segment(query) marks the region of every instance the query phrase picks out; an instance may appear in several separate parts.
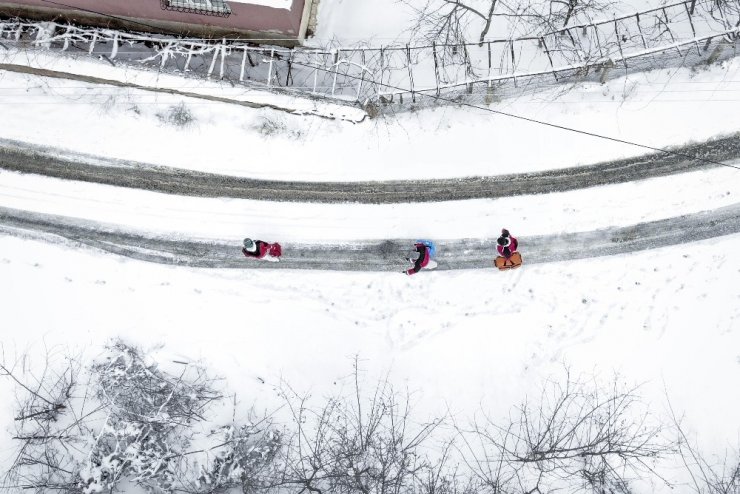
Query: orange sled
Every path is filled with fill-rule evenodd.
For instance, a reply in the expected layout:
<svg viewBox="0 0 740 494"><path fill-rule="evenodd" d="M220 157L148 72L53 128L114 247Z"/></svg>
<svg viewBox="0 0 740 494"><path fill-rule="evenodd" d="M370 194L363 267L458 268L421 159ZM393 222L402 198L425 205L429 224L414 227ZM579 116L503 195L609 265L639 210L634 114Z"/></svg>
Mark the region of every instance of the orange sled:
<svg viewBox="0 0 740 494"><path fill-rule="evenodd" d="M500 270L504 270L515 269L521 266L523 261L520 252L514 252L511 257L507 259L499 255L494 261L494 265Z"/></svg>

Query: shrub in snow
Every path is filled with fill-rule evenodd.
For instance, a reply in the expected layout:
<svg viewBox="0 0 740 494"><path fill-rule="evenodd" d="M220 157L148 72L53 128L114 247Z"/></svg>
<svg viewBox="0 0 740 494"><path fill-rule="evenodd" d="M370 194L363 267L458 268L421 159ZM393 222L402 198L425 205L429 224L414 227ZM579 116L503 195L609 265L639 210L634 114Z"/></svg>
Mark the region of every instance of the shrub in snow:
<svg viewBox="0 0 740 494"><path fill-rule="evenodd" d="M672 485L688 485L698 494L736 494L740 485L740 470L737 450L721 459L703 456L694 442L690 441L674 413L673 422L680 439L677 444L664 439L664 426L654 418L634 388L627 387L617 377L605 387L594 380L573 378L566 369L565 376L546 382L537 398L526 399L500 420L486 414L465 426L458 418L436 417L419 420L408 393L397 393L385 379L366 392L361 386L357 363L348 389L311 406L309 397L297 394L285 383L280 390L290 423L279 430L269 418L241 423L214 422L211 409L222 401L214 380L197 364L179 364L175 371L166 369L135 348L119 342L109 346L107 356L89 368L90 382L79 386L82 365L66 357L62 366L48 358L44 371L37 376L4 364L0 357L0 376L10 377L18 386L15 441L19 441L18 454L0 487L39 493L52 492L89 494L121 490L123 481L132 482L152 493L214 493L238 489L244 493L419 494L504 494L544 492L623 494L634 492L634 482L663 480L656 471L657 461L672 455L686 477Z"/></svg>
<svg viewBox="0 0 740 494"><path fill-rule="evenodd" d="M95 417L95 407L87 404L84 398L84 385L79 385L81 367L76 358L48 353L38 373L29 370L33 367L25 355L16 365L6 365L4 355L0 355L0 376L8 377L17 384L13 439L18 442L17 453L8 470L1 479L0 490L42 493L51 491L72 492L76 490L76 473L81 459L74 453L84 448L84 437L90 432L83 417L91 418Z"/></svg>
<svg viewBox="0 0 740 494"><path fill-rule="evenodd" d="M170 106L165 113L157 113L157 117L164 123L170 124L179 127L185 127L191 125L195 120L189 108L182 102L177 105Z"/></svg>
<svg viewBox="0 0 740 494"><path fill-rule="evenodd" d="M275 458L282 445L282 434L268 424L231 425L225 426L213 431L209 440L217 442L216 446L209 449L208 453L198 466L199 472L191 492L208 492L229 487L241 487L242 492L251 493L267 487L275 476L273 469Z"/></svg>
<svg viewBox="0 0 740 494"><path fill-rule="evenodd" d="M300 130L290 129L284 121L274 118L263 117L254 128L260 133L265 136L270 136L283 135L294 138L299 138L302 134Z"/></svg>
<svg viewBox="0 0 740 494"><path fill-rule="evenodd" d="M171 489L182 474L179 460L192 440L192 424L202 420L208 406L222 397L214 388L214 382L199 365L185 365L180 375L170 374L160 369L157 364L147 362L145 357L136 349L119 342L110 347L108 358L92 366L97 398L108 409L108 415L96 438L86 466L80 473L80 485L86 493L99 492L113 489L122 478L150 487L165 490Z"/></svg>
<svg viewBox="0 0 740 494"><path fill-rule="evenodd" d="M663 439L663 428L636 392L638 388L628 388L616 378L609 386L601 387L595 382L573 378L566 369L565 378L545 383L538 399L525 401L511 412L508 420L475 422L468 430L458 430L466 445L475 444L476 448L466 448L467 463L474 466L475 475L486 484L496 486L498 492L587 492L616 494L632 492L630 482L652 475L655 461L672 453L672 443ZM488 468L492 462L498 465L496 469ZM478 462L481 457L488 460L482 464Z"/></svg>
<svg viewBox="0 0 740 494"><path fill-rule="evenodd" d="M444 461L430 458L427 454L433 433L441 423L442 419L433 419L421 424L412 419L412 408L409 395L396 393L388 381L381 381L367 397L360 387L357 366L355 362L355 379L350 393L338 395L327 400L323 406L314 409L307 407L308 397L298 396L289 389L283 391L287 406L292 413L295 428L286 444L285 453L280 459L283 475L278 483L285 488L292 488L291 492L321 492L338 494L440 492L430 487L439 487L442 482L428 483L429 475L444 470ZM446 477L437 474L436 481Z"/></svg>

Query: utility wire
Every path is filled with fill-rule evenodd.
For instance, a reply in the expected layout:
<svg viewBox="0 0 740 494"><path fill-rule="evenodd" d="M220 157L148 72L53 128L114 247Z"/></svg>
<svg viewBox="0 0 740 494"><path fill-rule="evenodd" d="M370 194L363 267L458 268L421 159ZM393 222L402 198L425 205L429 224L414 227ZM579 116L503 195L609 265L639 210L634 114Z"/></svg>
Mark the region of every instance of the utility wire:
<svg viewBox="0 0 740 494"><path fill-rule="evenodd" d="M489 107L477 105L471 103L461 102L433 94L417 93L408 89L399 87L384 83L373 81L372 84L387 88L431 98L435 100L484 111L532 123L592 137L642 148L663 153L735 169L740 170L740 166L738 166L663 148L656 147L636 142L561 125L533 118L493 109ZM370 82L363 78L342 73L332 70L301 63L292 60L291 64L322 71L334 75L338 75L352 79Z"/></svg>
<svg viewBox="0 0 740 494"><path fill-rule="evenodd" d="M469 103L455 101L441 96L422 93L415 93L404 88L374 81L376 85L404 92L408 92L432 99L488 112L499 115L561 130L628 145L654 151L708 163L740 170L740 166L734 165L692 155L622 139L540 120ZM51 0L41 0L48 3L97 14L123 21L133 22L157 30L161 30L160 28L136 21L132 21L109 14L73 6ZM357 80L364 80L359 77L341 73L333 70L292 61L293 65L301 66L312 69Z"/></svg>

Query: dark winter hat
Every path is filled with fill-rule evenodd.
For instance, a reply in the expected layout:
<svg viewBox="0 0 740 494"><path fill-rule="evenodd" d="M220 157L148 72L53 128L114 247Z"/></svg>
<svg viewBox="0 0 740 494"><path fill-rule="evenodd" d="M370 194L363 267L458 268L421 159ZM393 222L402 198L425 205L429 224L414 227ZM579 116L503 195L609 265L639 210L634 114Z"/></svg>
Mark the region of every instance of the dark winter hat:
<svg viewBox="0 0 740 494"><path fill-rule="evenodd" d="M499 245L505 247L511 244L511 239L508 237L502 236L497 239L498 246Z"/></svg>

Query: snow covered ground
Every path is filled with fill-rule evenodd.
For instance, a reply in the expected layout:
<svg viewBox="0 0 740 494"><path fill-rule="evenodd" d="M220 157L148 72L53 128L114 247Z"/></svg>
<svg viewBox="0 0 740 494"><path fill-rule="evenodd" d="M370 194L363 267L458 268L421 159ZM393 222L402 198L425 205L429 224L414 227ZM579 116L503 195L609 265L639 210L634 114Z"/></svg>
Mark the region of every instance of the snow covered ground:
<svg viewBox="0 0 740 494"><path fill-rule="evenodd" d="M434 3L427 0L374 0L370 2L355 0L321 0L319 4L317 30L314 37L308 39L308 43L320 45L332 39L346 46L361 42L369 42L374 45L404 44L411 40L411 30L419 10ZM628 13L656 7L660 4L653 0L628 0L610 4L614 12ZM487 2L484 0L472 0L464 3L485 12ZM480 29L481 21L474 19L467 28L473 34L470 39L477 40L475 29ZM507 31L498 30L494 27L489 38L508 37Z"/></svg>
<svg viewBox="0 0 740 494"><path fill-rule="evenodd" d="M501 416L546 376L557 374L565 361L575 374L608 376L616 370L630 383L644 383L641 393L656 414L666 413L665 392L706 451L720 453L737 445L739 395L731 391L740 378L740 289L738 285L740 236L735 236L632 255L536 266L505 274L489 271L433 272L419 279L387 274L226 271L202 270L168 267L0 236L0 277L7 282L0 284L6 353L29 351L37 357L45 346L59 352L96 356L104 343L115 336L157 351L163 360L204 360L245 402L269 409L278 404L273 387L282 377L297 389L324 397L351 372L351 357L359 354L369 381L388 370L394 384L414 390L421 413L441 413L448 407L459 420L482 409ZM13 403L3 403L4 417ZM6 457L7 443L0 450Z"/></svg>
<svg viewBox="0 0 740 494"><path fill-rule="evenodd" d="M525 266L518 271L466 270L425 273L411 278L400 274L282 270L198 269L145 263L96 251L0 235L0 343L7 359L27 353L37 363L43 353L98 355L105 343L117 337L152 351L164 361L202 361L242 398L240 413L253 404L264 410L279 406L274 387L282 378L296 389L324 397L342 384L358 354L369 383L387 372L393 384L413 390L418 409L432 415L448 411L457 419L469 419L482 410L501 417L566 364L574 374L608 376L618 371L629 384L643 383L640 393L655 414L667 414L667 397L705 453L720 455L738 449L740 429L740 284L740 234L693 242L689 230L682 245L611 257ZM514 120L474 109L448 107L353 123L129 89L60 80L0 71L0 137L80 153L254 178L294 180L378 180L491 175L552 169L642 154L643 150ZM736 204L740 193L740 170L726 167L557 194L425 204L328 205L185 197L0 171L0 206L84 219L173 236L237 241L246 235L295 241L331 241L392 238L491 238L504 226L523 236L623 226ZM740 63L735 60L708 69L659 71L612 80L605 85L588 84L494 103L492 108L654 146L677 145L740 131ZM5 432L13 421L13 401L0 403L0 471L7 465L14 443ZM637 492L685 494L692 489L681 482L672 489L658 482ZM185 107L193 119L179 127L168 118L173 109ZM680 465L670 465L659 473L684 483ZM332 3L362 14L368 6L345 0ZM9 396L12 382L0 378L0 396Z"/></svg>
<svg viewBox="0 0 740 494"><path fill-rule="evenodd" d="M356 123L307 118L266 109L254 110L232 105L158 93L0 72L0 94L4 121L13 124L0 126L0 136L90 154L254 178L315 181L404 179L493 175L568 167L646 153L645 149L571 133L475 109L446 107ZM585 84L494 103L490 108L661 148L740 131L740 113L736 109L740 87L740 63L735 59L722 65L696 71L688 69L658 71L616 79L605 85ZM168 112L184 103L193 120L182 128L167 122Z"/></svg>
<svg viewBox="0 0 740 494"><path fill-rule="evenodd" d="M244 3L256 5L260 5L274 8L285 9L290 9L293 3L293 0L230 0L231 2L236 3Z"/></svg>
<svg viewBox="0 0 740 494"><path fill-rule="evenodd" d="M237 245L244 236L302 242L322 242L408 238L460 239L465 238L495 238L503 225L519 235L537 235L594 230L611 226L627 226L736 204L740 197L739 170L723 167L672 176L561 193L434 203L407 203L382 205L342 204L276 203L250 200L188 197L0 171L0 206L10 208L84 219L125 229L182 237L230 241Z"/></svg>

